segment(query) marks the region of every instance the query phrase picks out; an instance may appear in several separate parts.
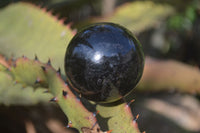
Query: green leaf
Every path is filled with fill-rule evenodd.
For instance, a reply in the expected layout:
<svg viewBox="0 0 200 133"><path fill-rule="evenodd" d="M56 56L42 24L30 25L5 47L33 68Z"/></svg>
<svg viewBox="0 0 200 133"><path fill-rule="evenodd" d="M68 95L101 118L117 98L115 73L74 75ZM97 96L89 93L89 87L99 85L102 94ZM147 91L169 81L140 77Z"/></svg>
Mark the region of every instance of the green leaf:
<svg viewBox="0 0 200 133"><path fill-rule="evenodd" d="M35 81L39 78L40 79L42 79L41 76L45 77L44 80L39 80L37 83L38 84L42 87L46 86L47 85L49 89L47 90L55 97L50 101L54 101L58 103L64 112L68 117L74 127L81 131L82 128L86 127L91 128L94 126L94 129L100 128L99 127L98 123L96 123L96 117L93 112L88 111L83 105L77 96L74 95L66 84L62 79L57 71L51 66L47 64L44 64L38 61L32 60L30 60L26 58L19 58L18 60L17 58L15 65L11 68L11 72L17 80L25 86L25 85L29 85L34 87L35 85L33 81ZM126 131L129 132L135 133L139 132L135 122L133 122L133 118L129 107L125 103L114 106L110 106L97 105L96 109L100 112L99 114L105 119L109 118L110 119L106 122L102 119L97 122L99 122L103 121L102 125L108 124L107 125L109 126L109 130L112 130L113 132L122 133ZM25 74L20 74L23 73Z"/></svg>
<svg viewBox="0 0 200 133"><path fill-rule="evenodd" d="M73 127L77 128L80 132L86 128L90 131L92 130L96 132L99 127L98 123L96 121L96 115L86 109L83 105L71 91L62 79L59 73L56 72L54 68L60 67L63 71L64 57L66 47L73 35L71 30L59 22L49 14L32 5L21 3L11 5L1 11L0 12L0 17L5 19L0 20L0 52L8 57L12 56L17 57L24 55L32 59L36 53L41 61L33 60L29 60L27 57L18 59L12 63L11 69L7 72L3 71L0 77L0 83L5 81L3 88L4 93L0 93L1 94L5 94L4 103L6 98L9 100L13 97L16 101L23 102L23 99L28 101L26 96L31 99L35 92L37 98L43 98L45 94L39 89L34 90L32 89L38 87L47 88L50 93L54 96L51 101L58 102L64 112L72 123ZM107 114L111 114L112 109L119 110L118 114L115 113L109 121L103 124L109 125L109 130L119 133L129 132L134 133L139 132L137 127L131 126L132 122L132 114L125 111L121 108L126 106L126 102L122 104L114 107L115 108L110 107ZM101 116L106 119L107 113L102 110L104 110L104 106L98 105L98 108L101 113ZM39 61L45 62L49 59L51 59L52 65L42 63ZM19 84L14 84L16 80ZM120 127L116 127L119 125L124 125ZM108 129L100 129L105 131ZM11 93L5 93L9 91ZM102 121L99 118L98 121ZM116 121L118 124L114 124ZM104 133L101 130L100 133ZM129 107L126 108L130 110Z"/></svg>
<svg viewBox="0 0 200 133"><path fill-rule="evenodd" d="M140 33L139 32L152 27L156 24L159 24L159 22L174 12L172 7L168 5L156 4L151 1L136 1L134 2L123 5L117 9L113 16L109 17L111 18L106 19L106 21L116 22L123 25L130 30L136 33Z"/></svg>
<svg viewBox="0 0 200 133"><path fill-rule="evenodd" d="M16 105L20 104L25 105L38 103L38 101L47 101L47 99L58 103L64 112L72 123L72 125L80 131L84 128L88 128L92 130L96 130L100 127L96 121L101 122L101 127L104 127L103 125L108 125L110 130L114 132L122 133L125 131L135 133L139 132L135 122L133 122L133 118L129 107L125 103L114 106L109 106L97 105L97 110L101 113L94 115L94 113L87 110L78 97L74 95L66 84L61 77L60 73L55 70L52 66L48 64L44 64L36 60L32 60L22 57L11 63L14 64L8 69L4 69L4 71L0 71L0 102L6 105L10 105L14 104ZM95 115L99 115L104 119L97 119ZM44 93L45 90L44 87L49 89L47 89L49 93ZM105 121L108 117L109 119L107 122ZM37 88L35 90L32 88Z"/></svg>
<svg viewBox="0 0 200 133"><path fill-rule="evenodd" d="M165 4L157 4L151 1L133 1L135 2L130 2L118 7L112 15L104 18L92 18L91 20L87 20L87 22L83 23L81 21L80 25L84 25L85 23L102 22L112 22L117 23L124 26L131 31L135 33L139 33L155 26L166 19L167 17L173 13L174 13L174 8L173 10L172 6Z"/></svg>
<svg viewBox="0 0 200 133"><path fill-rule="evenodd" d="M31 87L23 87L22 84L18 83L16 83L12 76L6 72L0 71L0 104L9 105L29 105L36 104L40 102L47 102L49 98L53 96L52 95L47 93L43 93L45 89L43 88L38 88L37 90L33 90L33 88Z"/></svg>
<svg viewBox="0 0 200 133"><path fill-rule="evenodd" d="M97 105L97 110L101 111L98 113L105 119L107 119L107 123L103 123L108 125L109 129L111 129L113 133L125 133L123 132L132 133L139 133L140 131L138 129L136 121L134 121L130 108L127 104L123 103L115 106L107 106Z"/></svg>
<svg viewBox="0 0 200 133"><path fill-rule="evenodd" d="M24 55L30 58L34 58L35 54L39 56L41 61L46 62L50 58L54 67L58 68L59 66L63 70L64 55L68 44L71 39L73 35L73 31L67 27L69 26L64 25L51 15L51 13L47 13L45 10L30 4L24 3L20 3L16 4L12 4L0 11L0 18L2 18L0 22L0 53L8 57L12 56L17 57Z"/></svg>

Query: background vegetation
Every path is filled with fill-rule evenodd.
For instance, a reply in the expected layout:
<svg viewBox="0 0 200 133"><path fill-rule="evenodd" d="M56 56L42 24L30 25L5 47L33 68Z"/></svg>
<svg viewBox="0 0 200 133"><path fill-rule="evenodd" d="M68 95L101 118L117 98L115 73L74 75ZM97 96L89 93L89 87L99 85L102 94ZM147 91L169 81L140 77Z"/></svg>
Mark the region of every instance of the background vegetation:
<svg viewBox="0 0 200 133"><path fill-rule="evenodd" d="M179 0L172 1L168 0L163 1L159 0L122 0L43 0L0 0L0 53L4 56L0 58L0 64L4 63L4 57L7 58L6 63L13 57L13 60L24 55L32 59L37 55L42 62L47 62L49 57L52 61L53 68L61 67L61 74L64 79L63 61L65 50L74 33L78 32L83 27L92 23L106 21L118 23L124 26L133 32L139 39L142 44L146 58L145 68L143 77L137 88L127 99L136 99L131 105L132 112L134 116L140 115L137 120L140 131L145 131L148 133L196 133L200 132L200 96L200 74L199 70L200 62L200 2L197 0L187 0L183 1ZM39 133L60 133L73 132L70 130L66 130L68 119L56 104L47 102L52 96L47 94L43 94L43 88L39 88L33 93L31 88L25 88L22 86L14 86L15 91L4 88L14 88L10 86L11 82L3 72L7 70L1 65L0 66L0 128L1 132L10 133L16 132ZM29 8L22 5L17 11L9 7L22 2L29 3L39 9L29 18L25 18L26 21L21 17L24 12L28 13L34 11L26 9ZM48 12L52 19L44 15L44 12ZM44 49L49 49L45 53ZM24 23L28 21L28 25Z"/></svg>

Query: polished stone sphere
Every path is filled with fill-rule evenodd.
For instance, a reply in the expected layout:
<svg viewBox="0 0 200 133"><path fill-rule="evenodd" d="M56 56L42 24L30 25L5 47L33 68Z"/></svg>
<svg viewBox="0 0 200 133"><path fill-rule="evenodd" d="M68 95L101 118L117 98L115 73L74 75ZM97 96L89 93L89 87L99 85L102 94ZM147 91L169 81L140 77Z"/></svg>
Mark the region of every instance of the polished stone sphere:
<svg viewBox="0 0 200 133"><path fill-rule="evenodd" d="M142 47L140 43L132 33L123 27L119 25L111 23L98 23L90 26L82 30L76 34L68 45L65 57L65 70L67 78L67 83L77 92L83 97L89 100L100 102L108 103L116 101L125 96L133 90L139 81L141 77L143 72L144 62L144 57Z"/></svg>

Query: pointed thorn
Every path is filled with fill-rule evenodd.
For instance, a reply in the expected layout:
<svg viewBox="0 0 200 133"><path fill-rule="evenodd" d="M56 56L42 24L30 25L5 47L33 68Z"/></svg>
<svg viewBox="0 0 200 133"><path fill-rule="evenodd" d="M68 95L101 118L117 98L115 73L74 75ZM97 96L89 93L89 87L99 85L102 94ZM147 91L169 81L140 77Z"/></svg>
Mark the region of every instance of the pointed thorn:
<svg viewBox="0 0 200 133"><path fill-rule="evenodd" d="M79 94L79 98L83 97L81 96L83 95Z"/></svg>
<svg viewBox="0 0 200 133"><path fill-rule="evenodd" d="M60 14L58 12L55 16L55 17L58 21L60 17Z"/></svg>
<svg viewBox="0 0 200 133"><path fill-rule="evenodd" d="M99 110L93 113L94 118L95 116L96 118L97 113L98 115L100 111Z"/></svg>
<svg viewBox="0 0 200 133"><path fill-rule="evenodd" d="M38 58L36 54L35 55L35 59L33 60L38 61Z"/></svg>
<svg viewBox="0 0 200 133"><path fill-rule="evenodd" d="M110 130L105 133L111 133L113 131L111 130Z"/></svg>
<svg viewBox="0 0 200 133"><path fill-rule="evenodd" d="M72 24L73 26L73 22L69 22L66 26L68 26L66 27L71 29Z"/></svg>
<svg viewBox="0 0 200 133"><path fill-rule="evenodd" d="M43 11L46 13L47 12L47 8L45 7L43 7L42 10Z"/></svg>
<svg viewBox="0 0 200 133"><path fill-rule="evenodd" d="M127 107L129 107L131 103L133 103L135 100L136 99L132 99L128 104L127 102Z"/></svg>
<svg viewBox="0 0 200 133"><path fill-rule="evenodd" d="M40 77L39 79L38 77L35 82L35 84L42 82L41 81Z"/></svg>
<svg viewBox="0 0 200 133"><path fill-rule="evenodd" d="M136 122L138 120L139 116L139 115L138 113L133 121L134 122Z"/></svg>
<svg viewBox="0 0 200 133"><path fill-rule="evenodd" d="M65 127L70 128L72 127L72 122L70 120L67 126Z"/></svg>
<svg viewBox="0 0 200 133"><path fill-rule="evenodd" d="M45 66L41 66L42 70L45 71L46 71L46 70Z"/></svg>
<svg viewBox="0 0 200 133"><path fill-rule="evenodd" d="M63 24L65 23L63 22L67 19L66 18L62 18L61 20L60 18L60 23Z"/></svg>
<svg viewBox="0 0 200 133"><path fill-rule="evenodd" d="M51 62L50 57L47 63L47 65L51 66Z"/></svg>
<svg viewBox="0 0 200 133"><path fill-rule="evenodd" d="M67 97L67 91L62 90L64 91L62 93L64 98L66 99Z"/></svg>
<svg viewBox="0 0 200 133"><path fill-rule="evenodd" d="M133 99L129 102L133 103L135 100L136 99Z"/></svg>
<svg viewBox="0 0 200 133"><path fill-rule="evenodd" d="M51 10L46 11L50 14L48 15L52 15L53 11Z"/></svg>
<svg viewBox="0 0 200 133"><path fill-rule="evenodd" d="M76 99L79 103L80 101L80 97L76 97Z"/></svg>
<svg viewBox="0 0 200 133"><path fill-rule="evenodd" d="M53 97L52 100L51 98L49 102L57 102L58 101L57 97Z"/></svg>
<svg viewBox="0 0 200 133"><path fill-rule="evenodd" d="M73 36L74 35L78 32L77 31L75 28L72 32Z"/></svg>
<svg viewBox="0 0 200 133"><path fill-rule="evenodd" d="M57 73L60 77L61 73L61 71L60 67L57 71Z"/></svg>
<svg viewBox="0 0 200 133"><path fill-rule="evenodd" d="M93 125L91 129L93 129L97 123L97 120Z"/></svg>
<svg viewBox="0 0 200 133"><path fill-rule="evenodd" d="M139 117L139 114L137 114L136 119L140 118Z"/></svg>
<svg viewBox="0 0 200 133"><path fill-rule="evenodd" d="M23 59L27 59L27 57L23 55L22 56Z"/></svg>

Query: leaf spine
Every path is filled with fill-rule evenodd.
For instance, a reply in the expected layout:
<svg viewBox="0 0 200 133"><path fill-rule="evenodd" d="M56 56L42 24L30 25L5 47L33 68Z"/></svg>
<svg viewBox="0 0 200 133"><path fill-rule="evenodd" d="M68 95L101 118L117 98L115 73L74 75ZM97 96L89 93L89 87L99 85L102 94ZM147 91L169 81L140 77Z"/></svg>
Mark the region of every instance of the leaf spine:
<svg viewBox="0 0 200 133"><path fill-rule="evenodd" d="M37 61L38 61L38 58L36 54L35 55L35 56L34 60Z"/></svg>
<svg viewBox="0 0 200 133"><path fill-rule="evenodd" d="M57 73L60 77L61 74L61 70L62 69L58 68Z"/></svg>
<svg viewBox="0 0 200 133"><path fill-rule="evenodd" d="M57 97L54 97L48 101L52 102L57 102L58 101Z"/></svg>
<svg viewBox="0 0 200 133"><path fill-rule="evenodd" d="M48 66L51 66L51 62L50 57L47 63Z"/></svg>
<svg viewBox="0 0 200 133"><path fill-rule="evenodd" d="M64 98L66 99L68 94L67 91L63 90L62 93Z"/></svg>

